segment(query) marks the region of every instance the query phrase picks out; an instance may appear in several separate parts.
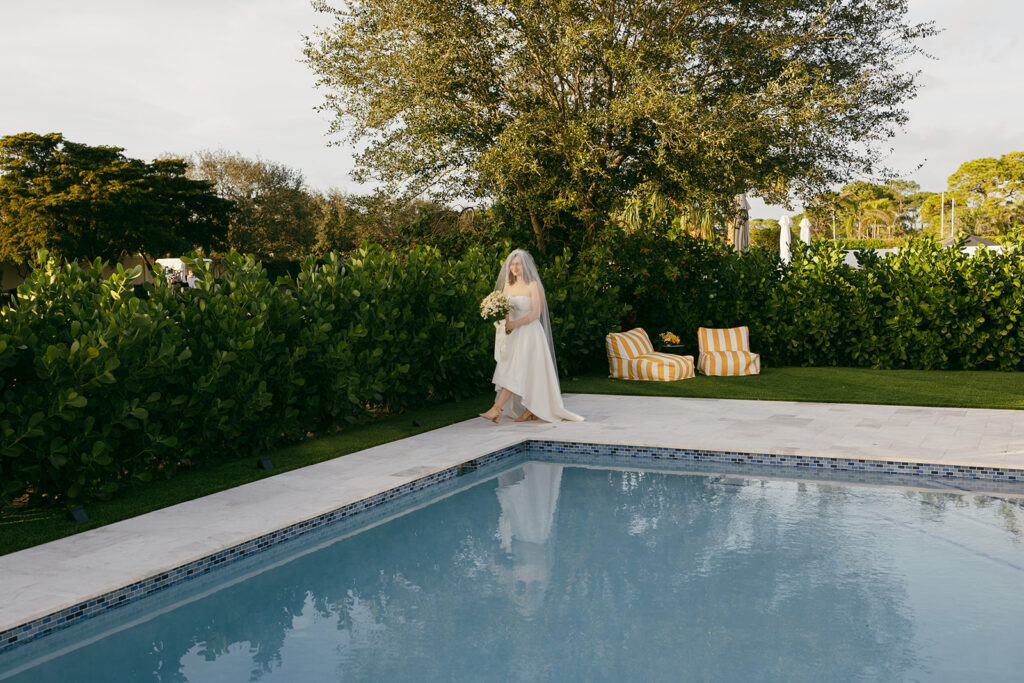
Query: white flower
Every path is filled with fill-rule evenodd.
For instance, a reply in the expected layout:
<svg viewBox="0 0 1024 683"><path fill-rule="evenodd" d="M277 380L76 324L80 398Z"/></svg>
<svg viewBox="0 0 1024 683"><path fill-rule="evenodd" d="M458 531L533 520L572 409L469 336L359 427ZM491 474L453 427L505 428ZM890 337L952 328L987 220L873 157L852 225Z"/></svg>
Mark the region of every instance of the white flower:
<svg viewBox="0 0 1024 683"><path fill-rule="evenodd" d="M487 320L496 321L505 318L511 309L511 304L508 298L499 292L494 291L487 295L480 303L480 309L481 317Z"/></svg>

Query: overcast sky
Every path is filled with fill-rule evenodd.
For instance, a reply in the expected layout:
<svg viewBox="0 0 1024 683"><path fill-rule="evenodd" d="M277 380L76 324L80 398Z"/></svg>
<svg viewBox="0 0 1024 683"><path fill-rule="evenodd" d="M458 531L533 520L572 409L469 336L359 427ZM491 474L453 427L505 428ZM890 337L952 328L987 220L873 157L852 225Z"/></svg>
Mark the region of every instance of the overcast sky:
<svg viewBox="0 0 1024 683"><path fill-rule="evenodd" d="M310 187L360 191L350 177L352 154L343 147L327 146L328 117L313 110L321 102L311 71L301 61L302 36L327 20L312 10L307 0L75 0L51 0L42 4L13 0L0 0L0 134L60 132L75 142L121 146L129 156L149 160L168 153L183 155L206 149L223 149L286 164L303 172ZM890 164L927 189L939 191L962 161L1024 149L1024 42L1019 35L1024 22L1024 0L910 0L911 21L935 20L943 32L923 45L937 59L916 61L911 67L922 70L920 95L909 104L910 120L905 132L894 139ZM778 217L784 210L753 201L752 217Z"/></svg>

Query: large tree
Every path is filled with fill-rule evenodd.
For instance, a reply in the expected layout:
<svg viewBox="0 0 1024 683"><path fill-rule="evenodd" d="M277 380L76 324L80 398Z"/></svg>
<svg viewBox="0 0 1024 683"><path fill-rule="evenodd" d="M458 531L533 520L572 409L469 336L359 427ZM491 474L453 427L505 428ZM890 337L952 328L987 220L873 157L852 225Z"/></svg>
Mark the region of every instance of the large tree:
<svg viewBox="0 0 1024 683"><path fill-rule="evenodd" d="M237 209L230 222L227 239L228 245L239 252L253 254L262 258L299 259L311 252L316 241L314 197L307 191L302 172L279 163L257 158L251 159L238 154L219 150L197 152L189 161L189 176L211 182L220 196L233 202Z"/></svg>
<svg viewBox="0 0 1024 683"><path fill-rule="evenodd" d="M232 205L214 195L209 184L185 177L186 164L182 159L159 159L149 163L124 156L122 147L94 146L67 141L59 132L44 135L24 133L0 138L0 261L24 262L42 247L72 259L101 257L112 260L126 254L142 253L155 256L180 253L199 247L213 249L222 243Z"/></svg>
<svg viewBox="0 0 1024 683"><path fill-rule="evenodd" d="M948 179L949 199L956 198L957 229L980 234L1004 234L1017 223L1024 221L1024 152L1011 152L999 158L983 158L966 162Z"/></svg>
<svg viewBox="0 0 1024 683"><path fill-rule="evenodd" d="M752 191L776 202L793 192L819 190L856 172L876 170L880 143L907 119L902 104L916 92L915 75L902 70L903 59L919 50L915 41L934 32L931 24L907 24L907 0L561 0L553 3L536 0L351 0L340 9L320 0L313 5L334 23L306 38L305 56L326 94L324 109L334 115L331 130L365 146L358 158L357 179L375 179L391 190L497 199L528 214L538 241L543 241L546 220L567 212L593 226L636 193L658 191L682 203L725 209L736 192Z"/></svg>

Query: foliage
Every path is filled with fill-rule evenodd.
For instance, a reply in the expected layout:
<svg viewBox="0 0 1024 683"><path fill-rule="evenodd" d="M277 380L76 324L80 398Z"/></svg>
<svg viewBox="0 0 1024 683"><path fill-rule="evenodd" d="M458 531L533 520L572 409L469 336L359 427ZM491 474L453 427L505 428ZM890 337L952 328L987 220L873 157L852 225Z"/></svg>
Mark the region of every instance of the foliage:
<svg viewBox="0 0 1024 683"><path fill-rule="evenodd" d="M413 197L429 191L441 197L490 197L529 218L537 246L543 249L552 225L571 215L592 235L624 199L655 189L685 204L726 209L733 195L750 190L776 202L793 190L809 190L843 180L851 170L870 171L879 157L874 147L906 120L902 104L916 92L915 76L899 69L904 57L918 52L917 40L935 33L931 25L906 24L906 0L842 0L824 5L813 0L681 3L613 0L596 9L592 3L477 0L467 3L352 1L337 9L320 0L313 5L334 23L306 38L305 55L327 97L323 109L335 116L330 129L365 147L358 159L357 178L380 180L392 192L403 190Z"/></svg>
<svg viewBox="0 0 1024 683"><path fill-rule="evenodd" d="M948 179L950 193L957 203L957 230L982 235L996 235L1005 233L1016 223L1024 220L1024 205L1021 200L1024 196L1024 152L1011 152L999 158L984 158L966 162Z"/></svg>
<svg viewBox="0 0 1024 683"><path fill-rule="evenodd" d="M390 248L410 247L419 244L433 244L460 251L480 240L481 224L491 222L474 220L487 212L461 212L429 199L396 200L380 192L366 195L349 194L335 189L320 192L307 189L302 172L279 163L246 157L221 150L199 152L190 159L189 176L211 182L219 195L233 202L237 208L229 226L227 242L231 249L254 255L266 264L275 261L290 262L294 276L303 257L311 253L321 255L333 251L352 252L365 240Z"/></svg>
<svg viewBox="0 0 1024 683"><path fill-rule="evenodd" d="M805 208L813 226L812 233L831 236L834 228L837 237L842 235L847 239L883 239L897 237L915 232L922 209L933 193L919 191L919 185L911 181L895 179L882 184L858 181L845 185L837 192L823 192L816 196Z"/></svg>
<svg viewBox="0 0 1024 683"><path fill-rule="evenodd" d="M154 255L180 253L199 247L209 248L221 245L232 204L213 195L208 183L187 178L182 159L161 159L148 163L124 156L122 148L79 144L67 140L59 133L42 134L24 133L0 138L0 259L21 263L32 257L38 249L47 249L71 259L91 259L98 257L115 260L123 254L147 253Z"/></svg>
<svg viewBox="0 0 1024 683"><path fill-rule="evenodd" d="M756 219L751 221L750 226L750 246L764 248L778 254L780 249L780 238L781 228L778 221L774 219Z"/></svg>
<svg viewBox="0 0 1024 683"><path fill-rule="evenodd" d="M621 298L630 305L621 321L622 328L627 329L639 325L652 330L693 330L692 336L684 336L685 353L696 353L696 328L703 325L724 324L736 313L737 289L744 281L740 266L764 260L763 250L756 250L749 260L737 260L729 246L686 235L667 236L650 229L627 234L614 228L608 228L593 248L584 254L584 258L598 268L606 287L618 287Z"/></svg>
<svg viewBox="0 0 1024 683"><path fill-rule="evenodd" d="M345 257L336 253L304 259L297 276L272 279L254 257L228 253L217 278L202 259L194 262L199 287L177 292L160 279L138 295L129 284L136 273L120 270L103 280L103 263L67 264L45 252L10 306L0 307L0 504L28 494L37 502L69 501L108 496L137 481L256 452L315 433L325 433L384 412L400 412L424 403L478 395L489 384L494 332L477 314L477 304L493 285L495 271L510 244L466 247L457 260L429 245L393 250L367 243ZM1018 245L1001 253L982 249L973 257L925 238L907 241L899 252L883 260L864 250L857 271L844 264L844 249L829 240L793 244L793 263L784 266L771 249L755 247L740 257L726 245L677 233L666 220L630 233L609 226L590 249L542 260L560 372L566 378L604 367L604 334L635 326L680 332L685 353L696 353L696 327L749 326L752 348L762 354L766 366L787 364L884 368L1024 370L1024 258Z"/></svg>
<svg viewBox="0 0 1024 683"><path fill-rule="evenodd" d="M188 173L190 177L210 182L219 196L232 202L237 209L228 226L227 244L230 249L253 254L260 258L297 259L310 252L315 242L312 219L315 209L311 195L307 191L302 173L279 163L250 158L220 150L198 152L189 161Z"/></svg>
<svg viewBox="0 0 1024 683"><path fill-rule="evenodd" d="M881 368L1024 370L1024 327L1020 323L1024 307L1024 261L1019 247L999 253L982 249L972 258L956 248L945 248L928 238L908 240L899 252L882 260L869 251L859 252L861 268L856 271L844 263L845 250L830 240L813 241L809 248L794 240L792 265L782 266L771 251L757 247L739 257L723 245L685 238L668 238L651 232L625 233L603 235L601 246L590 253L602 269L607 282L617 283L632 311L622 320L622 329L639 325L651 330L683 330L684 353L696 353L696 327L749 325L752 346L763 355L766 364L835 365Z"/></svg>
<svg viewBox="0 0 1024 683"><path fill-rule="evenodd" d="M31 490L37 498L57 492L71 499L112 493L121 482L148 479L156 469L175 466L180 437L175 411L185 397L167 382L187 367L188 351L181 333L159 301L134 298L129 282L137 273L119 270L106 281L101 276L103 263L98 259L85 269L74 262L65 264L41 251L39 264L19 290L14 305L0 309L0 492L2 503Z"/></svg>
<svg viewBox="0 0 1024 683"><path fill-rule="evenodd" d="M232 252L221 261L222 272L215 278L207 261L192 259L199 280L195 289L175 290L159 278L138 297L129 283L137 273L120 270L105 280L100 259L86 268L44 253L12 304L0 309L0 506L29 493L35 503L106 497L139 480L261 451L271 446L358 422L380 413L402 411L425 402L476 396L488 385L493 366L493 328L480 321L476 305L492 287L498 265L510 246L469 248L458 261L429 246L394 252L366 243L346 258L331 252L322 259L306 258L296 279L284 276L272 282L258 260ZM602 337L622 314L616 290L567 252L541 269L550 290L549 308L558 333L555 346L563 375L604 365Z"/></svg>
<svg viewBox="0 0 1024 683"><path fill-rule="evenodd" d="M896 238L918 233L947 238L953 229L978 235L999 236L1008 234L1024 220L1021 198L1024 187L1024 152L1011 152L999 158L982 158L963 163L949 179L945 195L921 190L918 184L909 180L893 179L882 184L860 181L847 184L837 192L821 192L807 206L807 212L819 232L829 233L833 220L837 226L837 233L847 238L868 239Z"/></svg>
<svg viewBox="0 0 1024 683"><path fill-rule="evenodd" d="M616 328L630 308L621 302L618 283L604 281L600 272L586 256L578 257L567 249L541 270L548 304L559 372L564 378L598 368L605 368L607 362L604 344L605 335Z"/></svg>

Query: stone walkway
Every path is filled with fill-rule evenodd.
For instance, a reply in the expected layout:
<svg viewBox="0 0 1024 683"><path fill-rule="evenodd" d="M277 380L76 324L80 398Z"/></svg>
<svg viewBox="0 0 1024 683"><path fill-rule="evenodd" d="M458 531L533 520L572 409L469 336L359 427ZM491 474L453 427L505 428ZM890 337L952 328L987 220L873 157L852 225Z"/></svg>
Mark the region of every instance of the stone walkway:
<svg viewBox="0 0 1024 683"><path fill-rule="evenodd" d="M588 418L584 423L493 423L475 419L287 473L12 554L0 557L0 584L5 599L0 604L0 632L251 539L527 439L635 445L977 465L1024 469L1024 411L963 409L591 395L567 395L567 408Z"/></svg>

